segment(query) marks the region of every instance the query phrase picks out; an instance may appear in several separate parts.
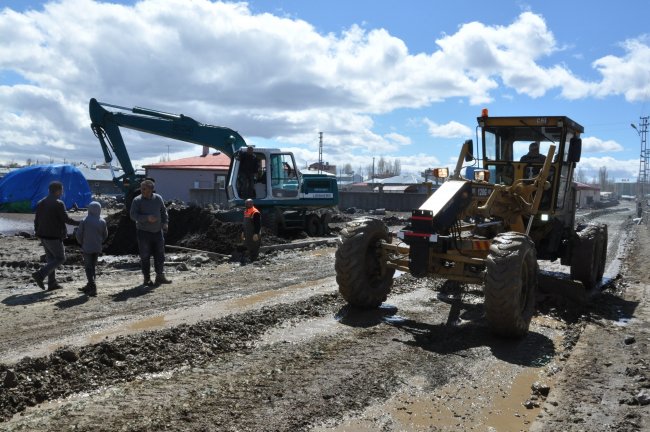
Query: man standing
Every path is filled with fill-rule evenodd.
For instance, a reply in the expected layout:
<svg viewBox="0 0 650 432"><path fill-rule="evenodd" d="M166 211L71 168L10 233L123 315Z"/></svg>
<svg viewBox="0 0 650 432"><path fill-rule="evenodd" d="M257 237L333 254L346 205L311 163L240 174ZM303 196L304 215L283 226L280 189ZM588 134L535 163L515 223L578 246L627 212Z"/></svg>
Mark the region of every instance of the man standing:
<svg viewBox="0 0 650 432"><path fill-rule="evenodd" d="M67 237L67 231L66 224L78 226L80 222L72 219L68 216L64 203L59 199L63 194L63 184L59 181L52 181L48 188L48 196L39 201L36 208L34 223L35 234L40 240L44 248L47 261L45 265L32 274L32 278L41 289L45 289L44 281L46 276L48 281L48 292L63 288L56 280L55 270L66 261L63 239Z"/></svg>
<svg viewBox="0 0 650 432"><path fill-rule="evenodd" d="M260 236L261 226L261 215L258 209L254 207L252 198L245 201L245 208L243 220L243 228L242 239L244 240L244 244L248 253L248 259L251 261L255 261L258 257L261 240ZM245 254L242 258L242 263L246 263L246 257Z"/></svg>
<svg viewBox="0 0 650 432"><path fill-rule="evenodd" d="M252 146L248 146L245 151L241 149L238 156L240 163L238 176L241 181L241 187L240 196L243 198L255 198L255 192L254 188L255 184L255 177L257 174L260 167L260 164Z"/></svg>
<svg viewBox="0 0 650 432"><path fill-rule="evenodd" d="M144 180L140 186L141 195L133 199L130 211L130 218L136 222L136 230L141 266L144 277L144 286L156 286L171 283L164 275L164 233L168 228L168 213L163 200L159 194L154 193L154 183L150 180ZM157 275L153 284L150 277L150 258L153 254L155 274Z"/></svg>

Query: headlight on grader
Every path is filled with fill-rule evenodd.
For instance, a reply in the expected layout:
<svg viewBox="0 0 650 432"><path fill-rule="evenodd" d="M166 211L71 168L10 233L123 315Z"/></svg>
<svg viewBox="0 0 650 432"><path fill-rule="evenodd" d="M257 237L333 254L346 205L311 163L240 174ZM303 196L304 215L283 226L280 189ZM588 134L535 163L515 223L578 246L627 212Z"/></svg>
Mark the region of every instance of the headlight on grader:
<svg viewBox="0 0 650 432"><path fill-rule="evenodd" d="M490 174L489 170L475 170L474 173L474 180L477 181L484 182L488 182L490 178Z"/></svg>
<svg viewBox="0 0 650 432"><path fill-rule="evenodd" d="M434 169L433 170L433 176L437 178L443 179L448 177L449 173L449 169L447 168L436 168Z"/></svg>

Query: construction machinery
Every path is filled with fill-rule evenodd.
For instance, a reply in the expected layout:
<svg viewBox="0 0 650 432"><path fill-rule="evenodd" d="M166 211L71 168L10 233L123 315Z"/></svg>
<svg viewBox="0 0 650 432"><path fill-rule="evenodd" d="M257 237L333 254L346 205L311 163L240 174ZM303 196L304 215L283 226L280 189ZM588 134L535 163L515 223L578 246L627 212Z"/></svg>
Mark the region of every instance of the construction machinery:
<svg viewBox="0 0 650 432"><path fill-rule="evenodd" d="M203 124L186 115L169 113L138 107L130 108L99 102L93 98L89 103L91 127L101 146L106 163L111 163L115 154L123 171L113 170L114 183L125 193L127 207L139 191L140 182L145 179L145 175L136 173L128 153L120 128L125 128L209 147L227 155L231 160L226 183L227 198L232 206L242 206L246 198L252 198L256 207L264 214L263 221L266 227L274 232L285 229L304 229L311 237L327 232L330 214L326 210L334 207L338 202L338 191L336 179L333 175L317 173L302 173L297 168L294 155L290 152L269 148L254 148L254 154L258 160L259 172L256 176L255 196L244 196L240 171L239 150L248 146L242 136L230 128ZM220 215L227 221L241 212L227 212ZM114 108L118 111L108 111L106 107Z"/></svg>
<svg viewBox="0 0 650 432"><path fill-rule="evenodd" d="M407 272L416 277L438 277L461 283L484 285L484 308L489 327L496 334L507 337L520 337L526 334L535 309L535 297L538 284L538 260L560 260L561 264L570 266L571 278L587 290L593 289L603 277L607 250L607 226L599 224L575 224L576 194L573 177L576 164L580 159L582 126L565 116L531 117L490 117L484 109L478 120L477 135L479 155L475 156L473 140L465 141L453 174L446 168L432 170L435 176L446 180L419 208L413 211L408 225L393 235L381 221L368 218L352 222L342 230L335 265L340 294L351 304L363 308L376 308L386 299L392 286L395 271ZM527 157L528 148L541 147L545 156Z"/></svg>

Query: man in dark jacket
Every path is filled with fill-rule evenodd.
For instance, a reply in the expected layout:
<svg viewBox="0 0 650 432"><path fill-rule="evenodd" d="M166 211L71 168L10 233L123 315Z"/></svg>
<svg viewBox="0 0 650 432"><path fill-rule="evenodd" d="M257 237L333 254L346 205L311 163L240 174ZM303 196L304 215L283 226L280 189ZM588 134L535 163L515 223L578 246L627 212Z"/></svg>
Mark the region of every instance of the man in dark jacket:
<svg viewBox="0 0 650 432"><path fill-rule="evenodd" d="M154 193L154 183L150 180L144 180L140 186L141 194L132 201L130 212L130 218L136 222L136 231L141 264L145 286L157 286L172 282L164 276L164 234L168 229L168 213L163 200L159 194ZM156 277L152 284L150 277L150 258L153 254Z"/></svg>
<svg viewBox="0 0 650 432"><path fill-rule="evenodd" d="M62 241L67 237L67 231L66 224L71 225L78 226L80 222L70 218L66 211L65 204L59 199L63 194L63 186L61 182L54 181L49 184L49 195L38 202L36 209L34 223L35 234L40 240L44 248L47 260L46 264L37 271L32 274L32 278L41 289L45 289L44 281L47 276L48 284L48 291L52 291L63 287L56 282L55 270L63 264L65 260L65 249Z"/></svg>
<svg viewBox="0 0 650 432"><path fill-rule="evenodd" d="M243 198L255 198L255 179L260 167L260 163L256 155L255 155L253 147L249 146L246 150L242 149L239 151L237 156L240 162L238 178L241 180L241 189L238 194Z"/></svg>

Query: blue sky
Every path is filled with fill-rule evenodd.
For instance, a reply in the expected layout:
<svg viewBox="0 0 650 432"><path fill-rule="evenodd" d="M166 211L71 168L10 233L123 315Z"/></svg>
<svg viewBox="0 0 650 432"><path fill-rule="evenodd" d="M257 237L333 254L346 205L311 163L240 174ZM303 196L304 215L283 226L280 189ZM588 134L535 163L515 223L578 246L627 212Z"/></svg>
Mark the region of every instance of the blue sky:
<svg viewBox="0 0 650 432"><path fill-rule="evenodd" d="M567 115L584 126L583 159L579 166L589 179L604 165L612 177L637 177L640 139L631 125L647 115L650 96L650 37L647 24L650 2L638 0L625 1L624 5L609 1L411 1L251 1L246 3L170 0L103 2L72 0L49 2L3 0L0 6L0 145L0 162L35 160L101 162L102 153L88 125L87 102L91 98L123 106L140 106L189 115L200 121L238 130L249 143L293 150L301 166L318 158L318 131L324 131L324 159L339 166L350 163L355 171L363 171L376 156L399 161L405 173L452 163L465 139L474 137L475 120L484 106L494 115ZM136 166L157 161L169 151L172 158L200 154L199 146L128 132L124 135Z"/></svg>

